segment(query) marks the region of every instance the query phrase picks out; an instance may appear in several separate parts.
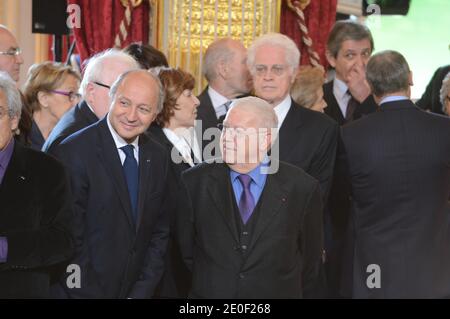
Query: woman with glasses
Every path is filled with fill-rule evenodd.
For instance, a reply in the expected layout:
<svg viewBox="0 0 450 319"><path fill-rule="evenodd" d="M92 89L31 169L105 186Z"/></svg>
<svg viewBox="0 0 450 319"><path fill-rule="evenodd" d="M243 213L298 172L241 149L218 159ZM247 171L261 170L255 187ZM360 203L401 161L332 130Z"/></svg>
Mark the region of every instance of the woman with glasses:
<svg viewBox="0 0 450 319"><path fill-rule="evenodd" d="M32 111L33 117L33 122L30 137L31 143L31 147L37 150L40 150L54 127L62 116L70 109L77 104L80 98L78 91L80 83L80 76L68 66L57 63L49 62L45 62L40 64L36 64L31 67L23 90L27 107Z"/></svg>

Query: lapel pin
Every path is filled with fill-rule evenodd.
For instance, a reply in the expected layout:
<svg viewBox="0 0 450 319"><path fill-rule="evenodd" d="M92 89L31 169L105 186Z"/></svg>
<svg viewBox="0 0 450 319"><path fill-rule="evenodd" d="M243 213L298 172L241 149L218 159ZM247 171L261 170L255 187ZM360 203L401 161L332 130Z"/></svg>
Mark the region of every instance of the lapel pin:
<svg viewBox="0 0 450 319"><path fill-rule="evenodd" d="M19 176L21 180L25 181L27 179L23 176Z"/></svg>

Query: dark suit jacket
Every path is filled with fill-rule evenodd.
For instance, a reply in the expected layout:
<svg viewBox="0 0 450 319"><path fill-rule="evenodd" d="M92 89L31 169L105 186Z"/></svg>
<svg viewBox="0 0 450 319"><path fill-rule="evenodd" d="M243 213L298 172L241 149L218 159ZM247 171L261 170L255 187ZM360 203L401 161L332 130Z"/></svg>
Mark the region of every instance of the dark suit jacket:
<svg viewBox="0 0 450 319"><path fill-rule="evenodd" d="M218 123L219 124L214 107L213 107L211 99L208 93L208 85L198 97L200 104L197 109L197 120L202 120L202 133L204 133L206 129L211 128L217 128Z"/></svg>
<svg viewBox="0 0 450 319"><path fill-rule="evenodd" d="M161 298L187 298L190 287L191 276L182 259L180 249L177 243L175 229L176 208L177 200L172 200L170 207L170 237L166 257L165 270L161 281L156 290L156 297ZM173 177L174 183L171 183L170 195L171 194L177 195L181 179L182 172L190 168L189 164L183 162L179 163L170 162L170 173ZM162 128L156 125L152 125L149 129L149 134L159 143L166 148L168 154L170 155L174 146L168 139L162 130Z"/></svg>
<svg viewBox="0 0 450 319"><path fill-rule="evenodd" d="M321 262L322 246L322 204L318 182L300 169L281 162L277 174L268 175L264 189L260 199L261 204L252 239L245 254L238 249L239 245L238 233L233 218L234 211L233 206L234 197L229 174L229 169L225 164L217 163L209 164L203 163L187 171L182 174L182 185L177 214L177 230L184 260L193 272L193 279L191 297L200 298L300 298L306 296L316 283Z"/></svg>
<svg viewBox="0 0 450 319"><path fill-rule="evenodd" d="M6 236L8 241L8 258L7 263L0 264L0 298L48 298L51 281L58 275L54 270L73 256L74 242L71 230L73 220L69 190L69 182L62 165L54 159L43 153L23 147L16 141L12 157L0 188L0 236Z"/></svg>
<svg viewBox="0 0 450 319"><path fill-rule="evenodd" d="M326 114L332 118L342 126L346 123L344 117L336 99L333 92L333 80L323 85L324 96L327 106L324 110ZM374 100L373 96L369 94L369 97L362 103L357 106L354 112L353 118L356 120L376 111L378 107Z"/></svg>
<svg viewBox="0 0 450 319"><path fill-rule="evenodd" d="M144 135L139 138L139 193L137 226L134 225L126 182L118 152L105 118L100 121L64 140L55 150L55 154L69 169L74 196L73 203L76 218L77 242L76 257L72 262L81 266L81 289L65 289L67 296L75 298L144 298L151 297L163 271L163 261L169 233L167 185L171 182L168 178L169 162L165 151L161 146Z"/></svg>
<svg viewBox="0 0 450 319"><path fill-rule="evenodd" d="M282 125L279 132L279 159L301 168L319 181L324 199L328 198L329 189L331 185L338 137L338 124L324 114L304 108L293 102Z"/></svg>
<svg viewBox="0 0 450 319"><path fill-rule="evenodd" d="M86 102L83 100L78 104L66 113L63 116L58 122L51 132L48 138L42 147L42 151L49 153L66 138L70 135L98 121L97 117L90 109Z"/></svg>
<svg viewBox="0 0 450 319"><path fill-rule="evenodd" d="M383 103L381 111L343 127L343 140L346 153L348 172L352 187L352 199L351 226L349 233L349 247L354 256L349 256L348 265L353 265L353 272L343 280L352 290L352 296L356 298L431 298L450 297L450 247L449 228L450 208L448 200L450 193L450 119L421 111L410 101ZM371 264L378 264L381 269L381 289L369 289L366 284L369 274L366 267ZM352 267L344 267L351 271Z"/></svg>
<svg viewBox="0 0 450 319"><path fill-rule="evenodd" d="M426 88L426 90L420 99L416 103L419 107L425 110L429 110L434 113L440 114L444 114L443 110L443 106L440 101L440 92L442 85L443 80L450 70L450 65L446 65L439 68L435 71L432 78Z"/></svg>

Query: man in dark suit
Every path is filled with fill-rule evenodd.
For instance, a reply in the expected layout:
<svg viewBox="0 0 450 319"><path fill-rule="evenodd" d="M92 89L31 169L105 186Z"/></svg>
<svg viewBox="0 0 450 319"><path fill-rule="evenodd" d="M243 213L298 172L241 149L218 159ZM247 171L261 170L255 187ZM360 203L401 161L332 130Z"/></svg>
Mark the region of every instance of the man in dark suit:
<svg viewBox="0 0 450 319"><path fill-rule="evenodd" d="M110 111L104 119L64 140L55 151L55 155L60 158L70 171L74 196L73 204L75 211L77 238L77 251L73 263L79 265L81 272L81 287L72 288L64 287L64 291L67 297L76 298L146 298L151 297L163 271L163 261L169 233L169 217L167 213L168 197L167 188L170 183L168 172L169 159L163 147L150 139L144 134L162 108L163 95L161 85L157 77L143 70L125 72L110 89L111 103Z"/></svg>
<svg viewBox="0 0 450 319"><path fill-rule="evenodd" d="M139 68L138 64L132 57L125 53L115 49L109 49L98 54L91 58L86 67L80 88L80 92L82 96L82 101L64 115L53 129L43 146L42 151L51 153L54 148L70 135L96 122L105 116L108 111L109 105L109 98L108 93L113 82L123 73L130 70Z"/></svg>
<svg viewBox="0 0 450 319"><path fill-rule="evenodd" d="M208 86L204 90L198 97L200 104L197 110L197 120L201 121L201 131L197 129L197 134L202 143L202 149L213 140L213 142L215 137L207 135L203 136L206 130L210 128L216 129L218 124L222 122L224 117L230 106L232 99L249 94L252 88L252 80L246 65L247 55L247 50L241 42L230 38L222 38L212 43L205 51L203 72L208 82ZM210 159L210 156L205 157Z"/></svg>
<svg viewBox="0 0 450 319"><path fill-rule="evenodd" d="M17 128L21 113L21 99L15 83L4 74L0 74L0 239L0 298L48 298L50 294L50 288L52 277L56 275L56 269L71 257L74 249L74 241L70 230L72 219L72 212L70 206L69 184L63 166L54 159L44 154L24 147L14 140L13 133Z"/></svg>
<svg viewBox="0 0 450 319"><path fill-rule="evenodd" d="M226 115L221 137L223 162L203 163L183 173L177 220L177 234L183 257L193 276L190 296L196 298L300 298L309 296L318 279L322 253L322 201L318 182L299 168L273 159L269 167L264 159L277 132L277 118L271 106L263 100L255 97L238 99Z"/></svg>
<svg viewBox="0 0 450 319"><path fill-rule="evenodd" d="M327 106L325 113L341 125L357 120L376 111L378 107L374 100L365 77L365 68L374 48L374 44L371 32L365 25L347 20L336 22L328 36L326 55L328 61L335 71L335 79L323 85L324 96ZM327 231L330 235L326 243L328 259L326 266L330 293L330 297L338 297L338 283L340 274L343 237L346 231L350 207L349 185L347 184L340 167L336 164L325 216Z"/></svg>
<svg viewBox="0 0 450 319"><path fill-rule="evenodd" d="M351 228L348 234L348 250L353 253L348 255L347 264L352 266L345 269L347 273L343 277L344 287L349 288L348 295L357 298L437 298L450 297L450 245L449 228L450 208L448 200L450 193L450 119L422 111L410 101L410 88L412 77L408 64L402 55L394 51L385 51L372 56L367 65L367 79L377 102L380 106L380 111L344 127L342 131L346 162L352 190Z"/></svg>
<svg viewBox="0 0 450 319"><path fill-rule="evenodd" d="M262 36L255 40L249 49L248 56L248 66L252 75L256 95L265 100L273 107L278 119L279 137L279 159L304 169L308 173L319 181L324 200L327 198L332 178L338 134L338 125L326 115L302 107L296 104L289 95L290 89L294 81L300 59L300 53L295 43L286 36L279 34L269 34Z"/></svg>
<svg viewBox="0 0 450 319"><path fill-rule="evenodd" d="M373 40L370 30L365 26L359 23L348 20L336 22L329 35L327 43L326 57L331 66L335 69L335 79L329 82L324 85L324 98L328 106L325 110L325 113L342 125L376 111L377 106L370 91L370 88L365 78L365 67L374 47Z"/></svg>

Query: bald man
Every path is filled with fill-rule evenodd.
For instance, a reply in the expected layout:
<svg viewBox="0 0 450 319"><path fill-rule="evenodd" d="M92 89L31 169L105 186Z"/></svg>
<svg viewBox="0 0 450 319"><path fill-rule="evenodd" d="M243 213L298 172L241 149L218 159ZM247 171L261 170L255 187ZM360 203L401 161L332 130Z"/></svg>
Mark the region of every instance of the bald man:
<svg viewBox="0 0 450 319"><path fill-rule="evenodd" d="M23 59L22 52L18 45L17 41L14 35L4 26L0 24L0 71L4 71L8 73L14 81L18 82L20 78L20 68L24 61Z"/></svg>

